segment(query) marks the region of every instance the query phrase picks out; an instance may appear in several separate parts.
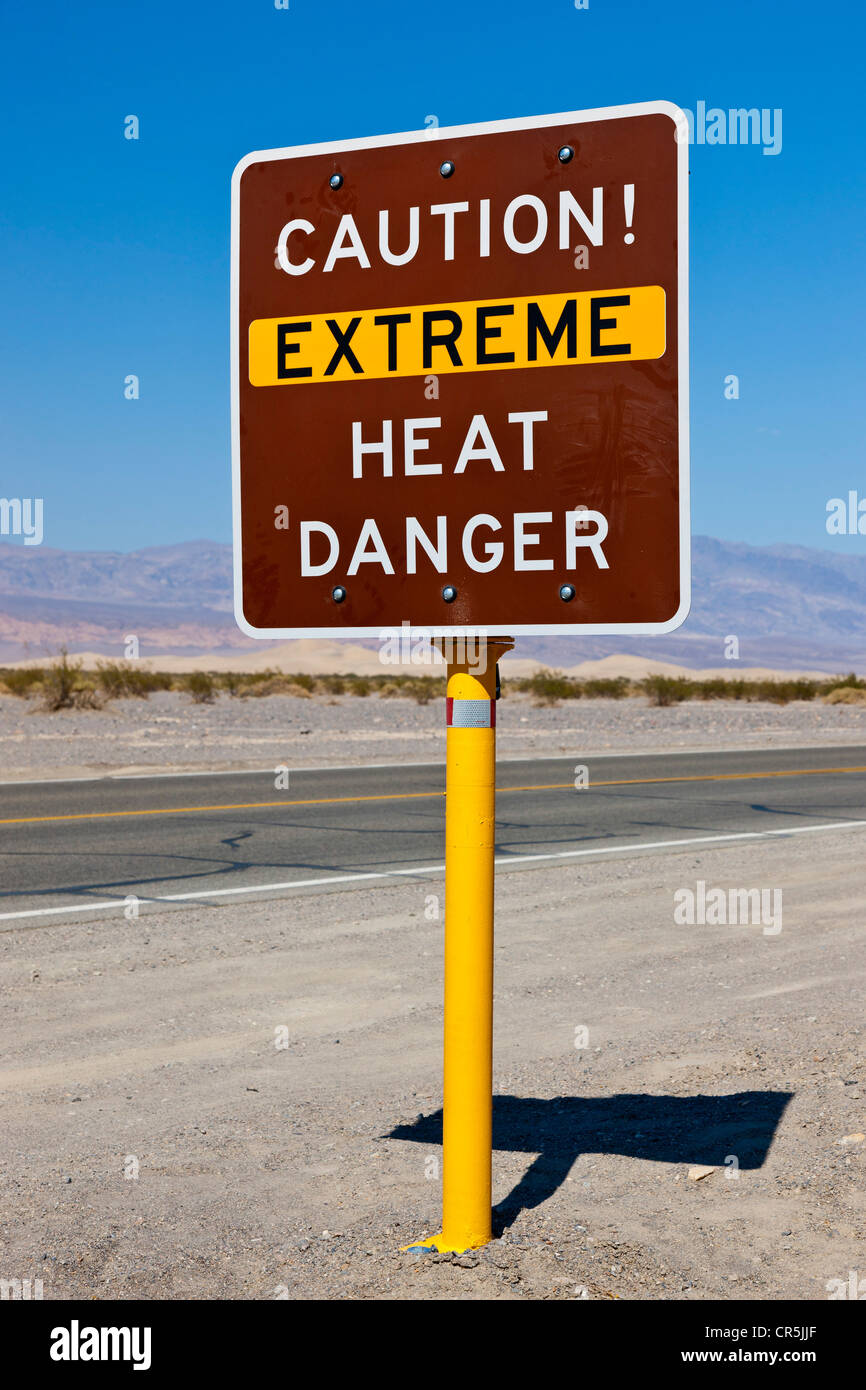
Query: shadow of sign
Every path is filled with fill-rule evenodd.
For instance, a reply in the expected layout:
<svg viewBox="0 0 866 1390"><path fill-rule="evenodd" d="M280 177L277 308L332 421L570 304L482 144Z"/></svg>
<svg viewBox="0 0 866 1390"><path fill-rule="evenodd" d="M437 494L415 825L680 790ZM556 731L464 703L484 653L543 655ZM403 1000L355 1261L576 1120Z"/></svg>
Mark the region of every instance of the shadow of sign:
<svg viewBox="0 0 866 1390"><path fill-rule="evenodd" d="M792 1093L785 1091L748 1091L719 1096L686 1096L627 1094L596 1098L564 1097L546 1099L500 1095L493 1098L493 1149L537 1154L517 1186L494 1208L494 1232L501 1233L524 1210L539 1206L563 1183L576 1159L583 1153L616 1154L667 1163L724 1166L733 1156L739 1169L761 1168ZM439 1145L442 1141L442 1109L392 1130L390 1138Z"/></svg>

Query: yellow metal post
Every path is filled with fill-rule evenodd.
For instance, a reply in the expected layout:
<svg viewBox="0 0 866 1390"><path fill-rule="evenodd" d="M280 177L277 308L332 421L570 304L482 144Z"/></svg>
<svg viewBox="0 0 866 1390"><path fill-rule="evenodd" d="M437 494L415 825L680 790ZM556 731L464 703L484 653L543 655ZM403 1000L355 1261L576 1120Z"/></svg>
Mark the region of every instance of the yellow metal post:
<svg viewBox="0 0 866 1390"><path fill-rule="evenodd" d="M416 1244L442 1251L464 1251L487 1243L491 1237L492 1064L494 886L496 669L499 658L514 646L511 638L472 639L458 657L454 638L436 641L448 660L444 1002L443 1205L442 1232Z"/></svg>

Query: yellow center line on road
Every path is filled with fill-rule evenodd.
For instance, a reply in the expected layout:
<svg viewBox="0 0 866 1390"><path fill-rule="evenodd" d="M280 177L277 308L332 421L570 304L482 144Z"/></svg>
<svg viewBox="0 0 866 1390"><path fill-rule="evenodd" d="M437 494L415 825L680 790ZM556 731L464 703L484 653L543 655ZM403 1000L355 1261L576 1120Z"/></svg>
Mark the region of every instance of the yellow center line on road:
<svg viewBox="0 0 866 1390"><path fill-rule="evenodd" d="M74 813L0 819L0 825L11 825L168 815L275 808L289 809L295 807L436 798L445 798L443 790L405 793L386 793L355 796L316 798L289 801L284 799L242 803L231 803L171 808L156 808ZM591 790L608 787L747 780L866 772L865 766L720 774L703 774L682 776L608 780L589 783L580 790ZM574 789L574 782L553 784L542 784L497 788L497 795L522 792Z"/></svg>

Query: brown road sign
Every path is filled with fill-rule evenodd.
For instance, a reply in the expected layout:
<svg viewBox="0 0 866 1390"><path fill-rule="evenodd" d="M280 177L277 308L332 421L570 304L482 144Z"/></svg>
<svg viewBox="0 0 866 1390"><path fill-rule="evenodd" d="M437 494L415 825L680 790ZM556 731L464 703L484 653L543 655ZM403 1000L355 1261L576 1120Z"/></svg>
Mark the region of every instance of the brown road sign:
<svg viewBox="0 0 866 1390"><path fill-rule="evenodd" d="M685 619L689 603L687 301L687 125L678 107L661 102L253 153L238 163L232 185L232 365L236 617L252 636L372 635L403 623L437 632L508 630L512 633L646 633L670 631Z"/></svg>

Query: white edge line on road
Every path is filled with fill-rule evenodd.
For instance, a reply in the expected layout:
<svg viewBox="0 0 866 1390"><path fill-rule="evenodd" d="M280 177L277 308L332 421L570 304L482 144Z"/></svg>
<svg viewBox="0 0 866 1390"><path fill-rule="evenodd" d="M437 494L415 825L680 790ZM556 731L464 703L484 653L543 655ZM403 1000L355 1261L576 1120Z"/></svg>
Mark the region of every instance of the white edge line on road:
<svg viewBox="0 0 866 1390"><path fill-rule="evenodd" d="M71 905L6 913L0 913L0 921L4 921L107 910L122 910L129 896L144 904L174 903L241 895L389 879L396 877L440 873L445 869L444 863L391 870L328 876L312 879L208 890L199 890L178 894L149 897L132 893L123 898L94 903L80 902ZM866 829L866 819L842 822L794 827L775 830L735 833L553 852L532 855L498 856L495 860L496 867L503 870L522 864L569 859L608 854L631 854L644 851L663 850L727 842L758 841L801 834L858 828Z"/></svg>
<svg viewBox="0 0 866 1390"><path fill-rule="evenodd" d="M596 760L690 757L702 755L709 757L729 754L791 752L830 752L846 748L862 749L866 744L854 743L805 745L746 745L727 748L707 747L613 751L586 751L581 753L582 758ZM188 770L184 771L147 771L131 773L99 773L57 778L35 778L0 780L0 787L74 784L84 782L114 782L130 780L162 780L174 778L209 777L239 777L273 775L274 767L261 768ZM299 774L323 772L351 772L400 768L444 767L444 758L420 761L393 760L389 762L339 765L292 766L289 771ZM497 759L498 766L514 763L541 762L574 762L574 755L548 754L541 752Z"/></svg>

